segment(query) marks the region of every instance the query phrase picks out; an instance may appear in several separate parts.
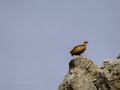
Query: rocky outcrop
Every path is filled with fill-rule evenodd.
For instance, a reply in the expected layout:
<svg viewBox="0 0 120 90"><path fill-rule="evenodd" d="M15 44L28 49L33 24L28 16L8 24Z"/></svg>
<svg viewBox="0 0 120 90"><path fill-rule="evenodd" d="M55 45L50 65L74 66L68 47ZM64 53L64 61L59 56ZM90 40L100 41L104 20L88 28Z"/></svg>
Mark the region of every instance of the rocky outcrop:
<svg viewBox="0 0 120 90"><path fill-rule="evenodd" d="M69 70L68 74L65 77L63 81L60 85L58 89L59 90L120 90L120 59L116 60L108 59L104 61L104 67L101 67L93 63L89 58L83 57L76 57L76 58L70 61L69 64Z"/></svg>

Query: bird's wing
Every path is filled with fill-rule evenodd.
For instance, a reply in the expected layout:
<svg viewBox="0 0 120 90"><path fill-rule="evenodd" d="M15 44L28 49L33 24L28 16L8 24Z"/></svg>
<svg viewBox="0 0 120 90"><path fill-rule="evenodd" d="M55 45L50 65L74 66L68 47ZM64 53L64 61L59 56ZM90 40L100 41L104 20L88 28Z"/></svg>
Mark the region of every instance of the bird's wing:
<svg viewBox="0 0 120 90"><path fill-rule="evenodd" d="M73 50L70 51L70 53L76 49L76 48L80 46L85 46L83 45L79 45L75 47L74 46Z"/></svg>
<svg viewBox="0 0 120 90"><path fill-rule="evenodd" d="M79 46L75 48L76 53L77 52L81 52L85 50L85 46Z"/></svg>
<svg viewBox="0 0 120 90"><path fill-rule="evenodd" d="M83 45L79 45L75 47L74 46L73 50L78 47L81 46L85 46Z"/></svg>

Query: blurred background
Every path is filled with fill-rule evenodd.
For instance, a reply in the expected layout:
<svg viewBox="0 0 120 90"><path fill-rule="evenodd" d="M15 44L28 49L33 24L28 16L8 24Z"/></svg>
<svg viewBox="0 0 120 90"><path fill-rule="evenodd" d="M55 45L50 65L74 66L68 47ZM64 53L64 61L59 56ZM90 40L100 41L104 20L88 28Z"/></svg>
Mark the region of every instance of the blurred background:
<svg viewBox="0 0 120 90"><path fill-rule="evenodd" d="M0 90L57 90L59 86L62 82L69 69L69 61L77 56L72 57L69 52L76 46L83 44L84 41L88 41L87 47L86 51L81 55L88 58L89 58L96 64L100 66L104 66L103 65L104 60L109 59L115 59L120 53L120 0L57 0L0 0L0 74Z"/></svg>

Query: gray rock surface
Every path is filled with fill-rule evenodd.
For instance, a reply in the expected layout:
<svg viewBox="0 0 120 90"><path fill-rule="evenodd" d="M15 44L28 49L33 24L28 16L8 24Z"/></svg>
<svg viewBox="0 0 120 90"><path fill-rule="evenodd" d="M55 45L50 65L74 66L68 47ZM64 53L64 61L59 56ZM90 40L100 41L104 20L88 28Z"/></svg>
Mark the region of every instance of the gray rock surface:
<svg viewBox="0 0 120 90"><path fill-rule="evenodd" d="M109 59L105 60L104 63L104 67L101 67L93 63L89 58L83 57L76 57L76 58L70 61L69 64L69 71L67 75L65 77L63 81L59 86L58 90L120 90L120 59L115 60Z"/></svg>

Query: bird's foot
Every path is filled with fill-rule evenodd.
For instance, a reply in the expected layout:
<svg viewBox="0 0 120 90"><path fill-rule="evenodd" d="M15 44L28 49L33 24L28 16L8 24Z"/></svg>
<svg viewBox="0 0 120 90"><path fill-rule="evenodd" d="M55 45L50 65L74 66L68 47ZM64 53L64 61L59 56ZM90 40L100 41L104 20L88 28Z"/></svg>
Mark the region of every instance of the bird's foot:
<svg viewBox="0 0 120 90"><path fill-rule="evenodd" d="M84 57L80 55L78 55L81 57Z"/></svg>

